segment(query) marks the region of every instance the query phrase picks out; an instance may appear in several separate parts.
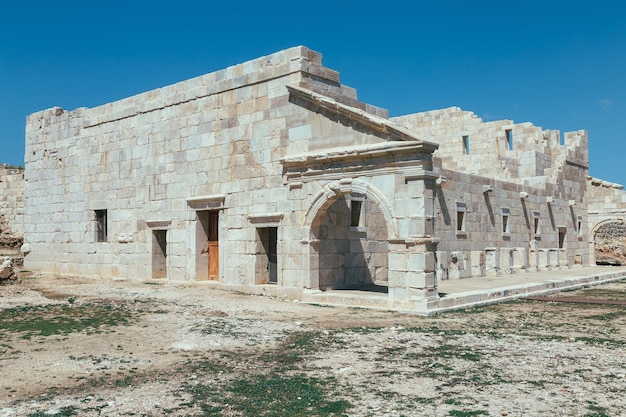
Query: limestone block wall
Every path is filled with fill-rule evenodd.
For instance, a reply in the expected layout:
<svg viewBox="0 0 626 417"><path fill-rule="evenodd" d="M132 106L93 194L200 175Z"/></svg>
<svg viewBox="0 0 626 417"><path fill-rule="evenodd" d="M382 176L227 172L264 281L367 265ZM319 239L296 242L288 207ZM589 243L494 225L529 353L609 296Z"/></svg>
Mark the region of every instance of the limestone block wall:
<svg viewBox="0 0 626 417"><path fill-rule="evenodd" d="M10 168L6 165L0 164L0 245L19 248L24 232L24 188L25 186L23 169Z"/></svg>
<svg viewBox="0 0 626 417"><path fill-rule="evenodd" d="M137 278L163 277L185 280L211 276L198 269L202 260L206 266L207 240L215 228L215 244L219 245L219 279L232 285L254 284L259 260L259 228L278 228L279 285L302 288L301 248L284 243L301 239L301 226L307 209L287 198L288 188L283 184L281 156L337 146L350 140L354 143L377 143L385 141L376 132L355 134L353 126L332 121L292 97L286 86L297 86L324 93L378 117L387 115L384 110L357 102L355 90L339 84L339 73L321 66L321 54L302 47L296 47L199 77L94 108L82 108L71 111L53 108L29 115L26 129L26 197L29 203L24 215L24 233L32 251L25 261L28 267L54 273ZM215 226L205 224L210 210L219 212Z"/></svg>
<svg viewBox="0 0 626 417"><path fill-rule="evenodd" d="M510 120L484 122L472 112L464 111L457 107L453 107L392 118L393 122L400 124L414 131L417 135L440 145L435 155L441 159L443 168L492 178L519 182L530 181L534 183L544 181L541 177L546 176L552 183L567 162L588 167L587 138L586 132L582 131L565 133L562 146L559 131L544 130L529 123L515 123Z"/></svg>
<svg viewBox="0 0 626 417"><path fill-rule="evenodd" d="M588 233L586 202L584 198L584 182L564 198L558 196L557 185L535 187L442 169L442 179L435 190L434 207L434 235L437 242L437 257L438 275L440 279L461 278L557 268L564 268L589 264L590 258L586 237Z"/></svg>

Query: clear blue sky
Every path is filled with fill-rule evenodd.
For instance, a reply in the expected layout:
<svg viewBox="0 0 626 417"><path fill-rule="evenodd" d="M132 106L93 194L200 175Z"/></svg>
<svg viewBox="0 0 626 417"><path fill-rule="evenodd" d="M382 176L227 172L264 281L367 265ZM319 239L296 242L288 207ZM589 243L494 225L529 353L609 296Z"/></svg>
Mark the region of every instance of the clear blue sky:
<svg viewBox="0 0 626 417"><path fill-rule="evenodd" d="M339 71L343 83L358 89L359 99L390 110L392 116L452 106L469 110L486 120L510 119L564 132L582 129L590 131L590 174L626 185L626 7L617 1L486 1L405 2L329 1L251 2L175 1L38 1L5 3L0 12L0 162L23 165L25 115L54 106L70 109L95 106L216 70L293 46L304 45L323 53L325 65Z"/></svg>

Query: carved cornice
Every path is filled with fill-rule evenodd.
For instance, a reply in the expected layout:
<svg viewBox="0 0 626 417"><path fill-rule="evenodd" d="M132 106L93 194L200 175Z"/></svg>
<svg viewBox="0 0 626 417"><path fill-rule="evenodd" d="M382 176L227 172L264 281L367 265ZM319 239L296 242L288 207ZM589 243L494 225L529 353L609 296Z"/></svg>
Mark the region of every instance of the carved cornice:
<svg viewBox="0 0 626 417"><path fill-rule="evenodd" d="M342 148L336 148L299 155L289 155L279 160L284 167L284 174L287 182L311 180L320 177L333 180L342 178L348 175L352 176L356 173L364 173L382 175L400 172L405 173L427 171L432 170L432 154L438 145L427 142L404 142L394 141L368 145L364 145Z"/></svg>
<svg viewBox="0 0 626 417"><path fill-rule="evenodd" d="M164 230L168 229L171 223L171 220L149 220L151 221L146 221L146 225L151 229L158 230Z"/></svg>
<svg viewBox="0 0 626 417"><path fill-rule="evenodd" d="M215 210L224 208L225 195L221 194L216 194L218 195L213 195L193 197L186 199L187 203L192 209L197 210L204 210L211 209Z"/></svg>
<svg viewBox="0 0 626 417"><path fill-rule="evenodd" d="M263 224L278 223L284 218L284 213L265 213L261 214L248 214L248 220L253 224Z"/></svg>

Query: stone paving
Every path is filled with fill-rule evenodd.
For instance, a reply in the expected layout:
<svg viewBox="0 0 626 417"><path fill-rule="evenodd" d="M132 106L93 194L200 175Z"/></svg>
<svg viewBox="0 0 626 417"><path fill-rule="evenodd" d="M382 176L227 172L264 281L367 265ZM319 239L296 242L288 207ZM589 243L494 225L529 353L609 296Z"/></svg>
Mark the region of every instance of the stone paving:
<svg viewBox="0 0 626 417"><path fill-rule="evenodd" d="M594 266L581 268L508 274L492 277L477 277L465 279L442 280L438 284L440 299L430 305L428 310L417 312L419 314L429 314L451 310L508 301L529 296L544 295L561 291L576 289L584 286L601 284L619 280L626 279L626 267ZM377 291L339 290L305 294L303 302L333 305L347 305L356 307L379 308L388 308L388 295Z"/></svg>

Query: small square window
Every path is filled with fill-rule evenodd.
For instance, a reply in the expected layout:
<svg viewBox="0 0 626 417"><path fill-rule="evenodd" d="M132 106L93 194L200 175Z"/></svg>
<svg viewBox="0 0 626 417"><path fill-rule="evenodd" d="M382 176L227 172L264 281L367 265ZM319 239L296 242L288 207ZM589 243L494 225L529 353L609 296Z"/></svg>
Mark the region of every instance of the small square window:
<svg viewBox="0 0 626 417"><path fill-rule="evenodd" d="M108 237L108 225L107 210L94 210L95 217L95 221L96 241L99 242L106 242Z"/></svg>

